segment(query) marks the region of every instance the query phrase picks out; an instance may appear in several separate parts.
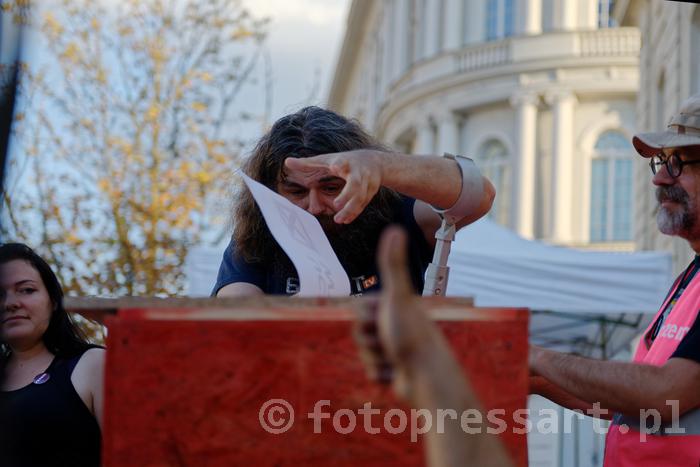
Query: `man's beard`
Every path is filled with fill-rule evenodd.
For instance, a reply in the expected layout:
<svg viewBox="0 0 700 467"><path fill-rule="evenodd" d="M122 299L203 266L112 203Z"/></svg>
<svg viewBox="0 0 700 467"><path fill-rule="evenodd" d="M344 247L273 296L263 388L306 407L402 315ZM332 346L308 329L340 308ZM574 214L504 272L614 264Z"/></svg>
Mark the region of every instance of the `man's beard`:
<svg viewBox="0 0 700 467"><path fill-rule="evenodd" d="M392 222L391 211L386 206L383 210L375 198L351 224L338 224L334 222L333 215L322 215L316 216L341 264L350 278L367 274L372 271L376 263L375 255L380 235L383 229ZM280 277L297 277L295 268L283 250L275 242L276 250L274 257L275 269L280 271Z"/></svg>
<svg viewBox="0 0 700 467"><path fill-rule="evenodd" d="M670 235L679 235L684 232L689 232L695 227L696 223L695 207L691 202L687 192L678 186L662 186L657 188L656 193L656 197L659 204L657 215L657 224L660 231L665 234ZM664 207L661 203L667 200L672 201L677 204L676 209L671 209Z"/></svg>

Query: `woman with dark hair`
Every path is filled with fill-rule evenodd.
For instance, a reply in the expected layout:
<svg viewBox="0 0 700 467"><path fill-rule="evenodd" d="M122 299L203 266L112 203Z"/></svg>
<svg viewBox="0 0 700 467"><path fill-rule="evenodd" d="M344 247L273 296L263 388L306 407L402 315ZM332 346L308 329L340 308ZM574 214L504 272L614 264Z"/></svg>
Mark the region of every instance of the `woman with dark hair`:
<svg viewBox="0 0 700 467"><path fill-rule="evenodd" d="M43 466L98 466L100 462L100 428L102 412L104 349L88 343L63 307L63 293L60 283L48 264L25 244L9 243L0 246L0 464L4 467Z"/></svg>

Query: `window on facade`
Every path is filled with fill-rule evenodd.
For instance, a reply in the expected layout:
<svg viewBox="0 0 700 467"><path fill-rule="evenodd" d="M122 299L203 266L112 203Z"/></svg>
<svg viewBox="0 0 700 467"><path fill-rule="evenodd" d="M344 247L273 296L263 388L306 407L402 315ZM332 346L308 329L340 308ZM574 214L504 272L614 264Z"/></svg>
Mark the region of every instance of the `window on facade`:
<svg viewBox="0 0 700 467"><path fill-rule="evenodd" d="M590 242L625 241L632 241L632 202L633 174L632 159L633 149L625 135L617 131L607 131L601 135L595 145L591 166L590 225Z"/></svg>
<svg viewBox="0 0 700 467"><path fill-rule="evenodd" d="M486 11L486 40L489 41L511 36L514 34L514 0L488 0Z"/></svg>
<svg viewBox="0 0 700 467"><path fill-rule="evenodd" d="M598 24L599 28L603 28L616 27L618 26L613 16L614 0L598 0Z"/></svg>
<svg viewBox="0 0 700 467"><path fill-rule="evenodd" d="M514 0L503 0L503 8L504 12L503 25L503 33L504 37L511 37L514 33Z"/></svg>
<svg viewBox="0 0 700 467"><path fill-rule="evenodd" d="M508 224L510 191L511 181L510 167L508 150L502 142L494 139L484 143L478 152L478 165L483 175L489 179L493 184L496 190L497 195L491 210L488 216L503 226Z"/></svg>

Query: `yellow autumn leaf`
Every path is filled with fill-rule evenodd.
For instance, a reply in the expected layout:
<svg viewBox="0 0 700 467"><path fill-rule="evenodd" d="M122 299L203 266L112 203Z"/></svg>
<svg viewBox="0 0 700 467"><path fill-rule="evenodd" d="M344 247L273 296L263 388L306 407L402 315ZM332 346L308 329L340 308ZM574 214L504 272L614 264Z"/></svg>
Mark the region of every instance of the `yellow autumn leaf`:
<svg viewBox="0 0 700 467"><path fill-rule="evenodd" d="M231 38L234 40L239 40L247 38L253 35L253 32L247 28L243 26L242 26L237 29L231 34Z"/></svg>
<svg viewBox="0 0 700 467"><path fill-rule="evenodd" d="M208 140L204 140L204 143L208 152L214 152L216 148L223 147L225 143L221 140L212 140L206 139Z"/></svg>
<svg viewBox="0 0 700 467"><path fill-rule="evenodd" d="M97 74L96 78L98 82L102 84L106 84L106 74L103 68L99 68L97 72Z"/></svg>
<svg viewBox="0 0 700 467"><path fill-rule="evenodd" d="M152 60L158 65L165 61L166 55L162 44L159 40L157 42L150 44L149 50L149 54Z"/></svg>
<svg viewBox="0 0 700 467"><path fill-rule="evenodd" d="M61 24L55 17L52 12L47 12L44 16L44 27L47 32L52 35L57 36L61 34L65 30Z"/></svg>
<svg viewBox="0 0 700 467"><path fill-rule="evenodd" d="M65 241L71 244L75 245L79 245L83 243L83 240L78 237L78 236L74 230L71 230L65 239Z"/></svg>
<svg viewBox="0 0 700 467"><path fill-rule="evenodd" d="M79 62L79 48L75 43L71 42L65 49L63 53L61 54L61 58L69 61L75 63Z"/></svg>
<svg viewBox="0 0 700 467"><path fill-rule="evenodd" d="M146 119L149 121L154 121L159 117L160 113L159 107L155 104L151 104L146 113Z"/></svg>
<svg viewBox="0 0 700 467"><path fill-rule="evenodd" d="M197 101L198 102L193 102L191 105L192 109L198 112L202 112L206 110L207 109L207 105L205 103Z"/></svg>
<svg viewBox="0 0 700 467"><path fill-rule="evenodd" d="M117 32L121 36L128 36L132 34L133 32L133 28L130 26L120 26Z"/></svg>
<svg viewBox="0 0 700 467"><path fill-rule="evenodd" d="M208 184L213 178L209 173L204 171L200 171L195 174L195 179L201 184Z"/></svg>

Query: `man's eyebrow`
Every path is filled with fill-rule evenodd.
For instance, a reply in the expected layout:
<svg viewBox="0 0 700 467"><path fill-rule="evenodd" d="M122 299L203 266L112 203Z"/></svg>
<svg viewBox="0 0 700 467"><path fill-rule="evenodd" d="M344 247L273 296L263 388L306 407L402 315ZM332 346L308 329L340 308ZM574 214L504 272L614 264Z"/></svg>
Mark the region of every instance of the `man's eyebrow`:
<svg viewBox="0 0 700 467"><path fill-rule="evenodd" d="M345 181L341 178L336 176L328 176L321 178L319 181L319 183L327 183L337 182L341 182Z"/></svg>
<svg viewBox="0 0 700 467"><path fill-rule="evenodd" d="M298 183L285 179L280 182L281 185L283 185L288 188L296 188L305 189L307 188Z"/></svg>

